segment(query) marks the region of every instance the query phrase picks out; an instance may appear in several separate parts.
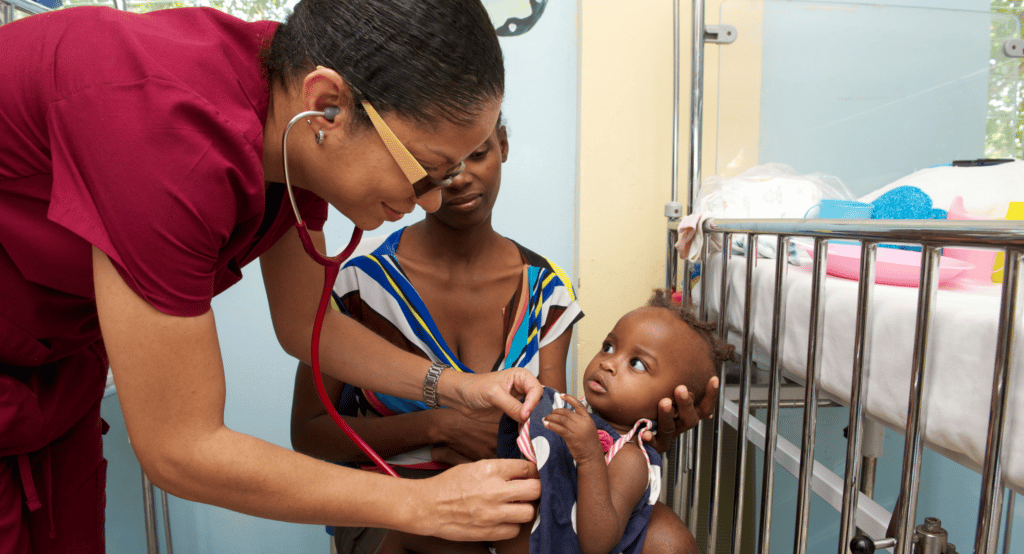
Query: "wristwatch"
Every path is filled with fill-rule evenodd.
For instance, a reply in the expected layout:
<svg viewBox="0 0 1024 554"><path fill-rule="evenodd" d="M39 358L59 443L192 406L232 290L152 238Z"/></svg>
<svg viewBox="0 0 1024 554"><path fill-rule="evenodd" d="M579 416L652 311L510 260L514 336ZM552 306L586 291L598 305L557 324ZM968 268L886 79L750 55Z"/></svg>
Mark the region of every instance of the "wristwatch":
<svg viewBox="0 0 1024 554"><path fill-rule="evenodd" d="M431 408L438 408L437 384L440 376L443 370L452 367L435 361L429 368L424 381L423 392L424 403Z"/></svg>

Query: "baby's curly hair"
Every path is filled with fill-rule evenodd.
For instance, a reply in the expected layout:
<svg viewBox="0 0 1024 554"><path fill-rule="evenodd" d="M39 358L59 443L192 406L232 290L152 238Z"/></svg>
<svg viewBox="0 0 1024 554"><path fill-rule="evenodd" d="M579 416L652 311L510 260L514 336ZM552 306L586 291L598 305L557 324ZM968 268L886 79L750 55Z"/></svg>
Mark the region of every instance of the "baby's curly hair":
<svg viewBox="0 0 1024 554"><path fill-rule="evenodd" d="M715 323L701 320L697 314L691 302L681 303L672 299L673 291L666 288L654 289L652 296L645 306L666 309L697 333L707 345L710 357L711 366L716 376L722 362L736 360L735 347L720 337L716 331L717 327ZM702 379L703 386L696 387L687 385L699 403L703 395L707 381L713 375L708 375Z"/></svg>

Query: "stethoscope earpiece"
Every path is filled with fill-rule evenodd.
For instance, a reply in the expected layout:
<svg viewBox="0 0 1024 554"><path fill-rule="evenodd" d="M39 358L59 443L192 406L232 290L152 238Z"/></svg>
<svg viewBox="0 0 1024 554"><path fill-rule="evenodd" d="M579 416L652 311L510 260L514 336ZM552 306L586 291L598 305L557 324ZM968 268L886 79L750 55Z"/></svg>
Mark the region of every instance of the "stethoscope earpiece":
<svg viewBox="0 0 1024 554"><path fill-rule="evenodd" d="M320 337L324 318L329 307L334 283L339 271L341 263L350 256L358 244L363 232L358 226L354 227L351 239L347 247L339 255L328 258L317 251L298 209L290 182L287 149L289 133L294 124L304 119L320 116L332 122L341 113L337 106L328 106L322 111L306 111L298 114L291 119L284 130L282 138L282 161L287 192L296 217L295 225L303 248L310 257L325 269L325 282L315 318L311 341L311 363L316 388L322 403L330 416L354 443L387 474L398 477L394 469L389 465L367 444L356 433L338 413L326 391L323 383L319 357L320 347Z"/></svg>

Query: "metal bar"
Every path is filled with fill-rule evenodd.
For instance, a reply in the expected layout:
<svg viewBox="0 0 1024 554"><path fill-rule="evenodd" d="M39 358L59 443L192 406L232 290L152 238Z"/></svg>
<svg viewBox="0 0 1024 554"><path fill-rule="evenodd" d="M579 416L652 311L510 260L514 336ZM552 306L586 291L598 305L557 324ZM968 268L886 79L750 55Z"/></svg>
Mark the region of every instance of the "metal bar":
<svg viewBox="0 0 1024 554"><path fill-rule="evenodd" d="M722 412L725 401L725 385L720 385L716 412L713 443L711 455L712 463L710 479L709 532L707 544L707 550L709 554L716 554L721 489L720 480L722 465L723 421ZM719 335L724 338L727 336L727 321L726 314L728 307L728 266L730 254L731 233L723 233L723 241L721 275L721 281L718 326ZM724 383L724 361L719 372L720 380Z"/></svg>
<svg viewBox="0 0 1024 554"><path fill-rule="evenodd" d="M877 462L878 458L864 456L862 459L863 469L861 477L861 481L860 492L864 493L867 497L872 498L875 486L875 479L877 472Z"/></svg>
<svg viewBox="0 0 1024 554"><path fill-rule="evenodd" d="M688 490L689 494L686 509L686 519L687 527L694 530L698 528L700 489L701 482L700 475L702 467L703 442L701 439L706 422L702 420L689 434L691 458L691 463L688 476L689 480Z"/></svg>
<svg viewBox="0 0 1024 554"><path fill-rule="evenodd" d="M678 282L678 255L676 252L675 246L678 236L678 230L669 228L667 232L666 269L666 278L665 287L675 290ZM683 289L688 288L688 283L683 283Z"/></svg>
<svg viewBox="0 0 1024 554"><path fill-rule="evenodd" d="M156 528L156 522L154 498L154 487L143 470L142 475L142 486L144 510L144 514L145 534L148 554L159 554L160 552Z"/></svg>
<svg viewBox="0 0 1024 554"><path fill-rule="evenodd" d="M987 439L975 548L976 552L995 552L997 547L1003 485L1001 459L1004 434L1003 430L1009 393L1007 386L1013 355L1013 344L1017 307L1019 271L1022 253L1017 250L1007 249L1005 253L1004 276L1002 291L1002 300L998 332L991 402L991 411ZM993 522L997 528L992 530Z"/></svg>
<svg viewBox="0 0 1024 554"><path fill-rule="evenodd" d="M704 222L704 231L738 233L778 234L839 239L861 240L875 242L899 242L939 246L983 246L1003 249L1009 247L1024 247L1024 227L1012 221L895 220L810 219L711 219Z"/></svg>
<svg viewBox="0 0 1024 554"><path fill-rule="evenodd" d="M686 488L689 482L687 472L687 457L689 453L689 432L676 438L667 452L666 467L671 478L666 475L666 504L685 521L684 514L684 501L688 496Z"/></svg>
<svg viewBox="0 0 1024 554"><path fill-rule="evenodd" d="M746 256L743 331L739 404L739 418L737 428L737 452L736 456L733 511L733 532L731 540L731 552L738 552L742 543L743 515L745 504L745 471L748 449L748 428L750 416L750 383L753 364L754 335L753 330L753 282L757 256L757 235L749 234L746 237Z"/></svg>
<svg viewBox="0 0 1024 554"><path fill-rule="evenodd" d="M690 171L688 185L689 196L688 201L688 214L696 204L696 195L700 186L702 169L702 151L703 101L704 87L703 83L704 63L704 46L705 7L703 0L693 0L692 7L691 80L690 127Z"/></svg>
<svg viewBox="0 0 1024 554"><path fill-rule="evenodd" d="M778 400L777 407L781 409L786 409L805 408L805 403L803 399L797 400ZM749 409L753 410L770 408L771 404L766 400L751 400L749 403ZM826 407L842 407L842 405L827 399L819 399L817 403L817 408Z"/></svg>
<svg viewBox="0 0 1024 554"><path fill-rule="evenodd" d="M672 202L676 202L678 198L679 145L680 87L680 49L681 45L680 24L680 0L674 0L673 5L673 108L672 131L671 180L670 197ZM693 205L688 202L687 214L692 213Z"/></svg>
<svg viewBox="0 0 1024 554"><path fill-rule="evenodd" d="M902 502L897 519L896 536L897 542L895 554L909 554L913 546L913 539L915 528L917 497L920 481L920 472L924 427L922 420L923 399L927 357L928 337L930 328L931 310L936 298L940 257L938 248L934 246L924 246L919 287L918 315L913 356L913 370L911 378L906 437L901 484L901 496Z"/></svg>
<svg viewBox="0 0 1024 554"><path fill-rule="evenodd" d="M796 527L794 545L794 553L799 554L806 554L811 488L811 480L813 472L816 423L816 409L818 389L818 376L820 361L821 338L824 314L824 304L822 300L826 265L827 241L816 237L814 247L814 257L812 273L811 304L811 317L809 327L807 366L807 376L805 388L805 409L802 432L800 471L798 486Z"/></svg>
<svg viewBox="0 0 1024 554"><path fill-rule="evenodd" d="M697 530L699 512L699 502L701 486L701 475L703 468L703 436L705 423L701 421L695 431L695 435L692 440L694 444L691 477L689 486L690 494L689 503L687 509L687 515L688 529ZM700 282L701 297L699 309L700 319L706 321L709 315L710 291L710 282L705 278L710 256L710 237L706 237L702 247L701 258L702 276ZM719 405L723 394L724 386L722 377L720 375L720 386Z"/></svg>
<svg viewBox="0 0 1024 554"><path fill-rule="evenodd" d="M855 533L855 518L859 496L857 485L861 479L862 445L862 424L864 413L864 401L868 380L865 374L868 370L867 361L870 357L870 303L874 286L877 245L873 243L864 243L862 247L860 273L859 277L854 356L852 374L846 467L838 549L838 554L846 554L849 545Z"/></svg>
<svg viewBox="0 0 1024 554"><path fill-rule="evenodd" d="M161 489L161 496L163 515L165 535L165 541L166 549L168 554L173 554L170 520L169 515L168 496L166 492Z"/></svg>
<svg viewBox="0 0 1024 554"><path fill-rule="evenodd" d="M759 534L759 552L767 554L769 550L775 468L774 454L777 448L778 436L778 416L780 404L779 399L781 383L781 342L783 319L783 285L789 258L788 237L779 235L776 244L776 261L773 306L770 368L766 423L767 431L765 439Z"/></svg>

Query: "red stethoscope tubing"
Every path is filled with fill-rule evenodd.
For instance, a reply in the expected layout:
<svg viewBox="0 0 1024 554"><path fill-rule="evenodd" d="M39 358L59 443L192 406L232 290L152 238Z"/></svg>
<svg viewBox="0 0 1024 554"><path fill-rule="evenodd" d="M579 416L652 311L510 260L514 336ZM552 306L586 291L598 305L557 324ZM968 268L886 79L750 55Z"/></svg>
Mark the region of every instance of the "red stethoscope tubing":
<svg viewBox="0 0 1024 554"><path fill-rule="evenodd" d="M342 430L379 468L389 475L399 477L395 470L376 453L347 423L339 413L328 395L323 382L319 356L320 336L324 318L329 305L333 286L339 272L341 263L350 256L358 244L363 231L357 227L354 230L348 246L336 257L327 257L318 252L313 244L303 221L300 220L295 224L304 248L309 256L325 268L325 282L314 324L311 342L311 364L318 395L327 412Z"/></svg>

